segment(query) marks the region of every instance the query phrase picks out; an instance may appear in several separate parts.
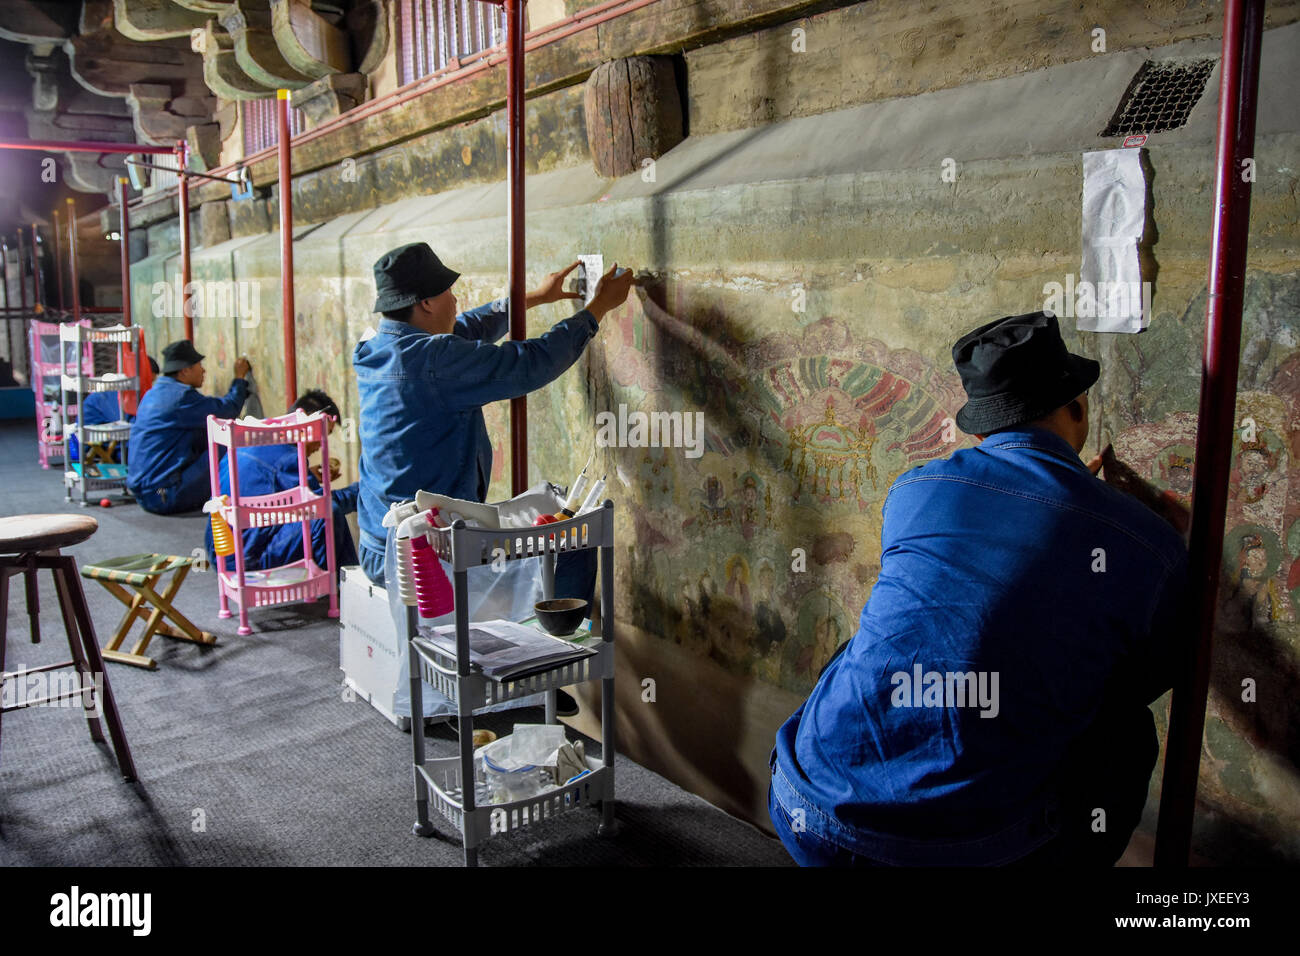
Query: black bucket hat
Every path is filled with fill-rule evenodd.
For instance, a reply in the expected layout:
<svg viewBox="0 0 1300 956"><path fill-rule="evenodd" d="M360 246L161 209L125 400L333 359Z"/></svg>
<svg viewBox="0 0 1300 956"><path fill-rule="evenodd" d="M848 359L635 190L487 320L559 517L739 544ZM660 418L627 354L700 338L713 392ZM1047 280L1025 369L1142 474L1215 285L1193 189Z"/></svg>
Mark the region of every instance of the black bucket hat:
<svg viewBox="0 0 1300 956"><path fill-rule="evenodd" d="M422 242L404 245L388 252L379 259L373 267L377 296L373 312L388 312L403 309L420 301L440 295L452 286L461 275L443 264L427 243Z"/></svg>
<svg viewBox="0 0 1300 956"><path fill-rule="evenodd" d="M163 363L162 370L163 374L171 374L185 369L202 361L206 357L197 351L191 341L186 338L169 344L163 351Z"/></svg>
<svg viewBox="0 0 1300 956"><path fill-rule="evenodd" d="M956 413L956 425L967 434L984 434L1037 419L1066 404L1088 390L1100 376L1099 362L1067 351L1055 315L1042 311L997 319L961 337L951 351L969 401Z"/></svg>

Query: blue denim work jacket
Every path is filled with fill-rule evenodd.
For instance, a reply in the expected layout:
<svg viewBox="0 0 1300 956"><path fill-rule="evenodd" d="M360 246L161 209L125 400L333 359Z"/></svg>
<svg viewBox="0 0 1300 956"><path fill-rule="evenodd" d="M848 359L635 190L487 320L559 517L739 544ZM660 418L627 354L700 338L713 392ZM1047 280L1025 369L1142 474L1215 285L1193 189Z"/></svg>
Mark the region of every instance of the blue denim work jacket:
<svg viewBox="0 0 1300 956"><path fill-rule="evenodd" d="M292 490L300 485L297 445L254 445L237 449L240 493L243 498ZM242 538L246 567L272 569L297 561L303 557L302 527L299 521L283 524L243 529ZM357 511L358 483L330 489L334 513L345 515ZM225 455L219 463L218 470L221 493L231 494L230 455ZM210 563L217 563L210 521L205 532L205 546ZM313 473L308 473L307 484L312 492L320 494L323 488ZM233 571L235 563L233 555L225 557L225 566Z"/></svg>
<svg viewBox="0 0 1300 956"><path fill-rule="evenodd" d="M357 516L364 548L384 554L386 534L381 522L391 503L412 499L418 489L477 502L485 500L492 470L492 448L482 412L483 404L522 396L553 381L577 360L600 326L592 313L584 308L535 339L492 344L509 330L509 302L500 300L457 315L453 333L432 335L401 321L382 319L376 335L357 344L353 357L360 400L360 491Z"/></svg>
<svg viewBox="0 0 1300 956"><path fill-rule="evenodd" d="M881 569L852 640L827 666L807 700L779 729L772 758L772 793L787 811L801 810L808 832L859 854L897 865L936 863L997 864L1022 856L1055 835L1061 757L1108 701L1150 703L1171 686L1175 643L1185 639L1187 552L1182 536L1149 509L1092 475L1071 446L1053 432L1025 427L988 436L980 445L912 469L896 479L883 506ZM960 676L984 674L986 695L973 702L963 692L974 686Z"/></svg>
<svg viewBox="0 0 1300 956"><path fill-rule="evenodd" d="M156 378L152 386L140 400L137 415L129 437L127 489L135 496L174 484L185 469L207 453L207 417L211 415L230 420L239 416L249 392L247 380L235 378L225 398L208 396L164 374Z"/></svg>

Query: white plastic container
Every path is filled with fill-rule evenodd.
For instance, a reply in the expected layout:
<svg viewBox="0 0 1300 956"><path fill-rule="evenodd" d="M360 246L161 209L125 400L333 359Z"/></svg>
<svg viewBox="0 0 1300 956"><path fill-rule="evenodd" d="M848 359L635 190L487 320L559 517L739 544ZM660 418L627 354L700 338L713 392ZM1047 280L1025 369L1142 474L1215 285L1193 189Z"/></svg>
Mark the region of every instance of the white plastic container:
<svg viewBox="0 0 1300 956"><path fill-rule="evenodd" d="M407 651L393 626L385 588L372 584L359 566L341 568L340 605L340 666L345 676L345 682L359 698L368 702L388 720L405 731L410 727L409 715L398 715L394 700L401 680L400 655Z"/></svg>

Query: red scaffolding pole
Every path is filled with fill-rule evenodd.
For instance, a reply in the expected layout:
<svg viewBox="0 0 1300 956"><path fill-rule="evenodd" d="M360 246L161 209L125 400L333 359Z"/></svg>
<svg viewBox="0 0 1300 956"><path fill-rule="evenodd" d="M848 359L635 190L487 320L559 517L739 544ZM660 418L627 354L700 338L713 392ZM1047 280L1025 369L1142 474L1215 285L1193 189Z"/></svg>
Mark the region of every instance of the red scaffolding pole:
<svg viewBox="0 0 1300 956"><path fill-rule="evenodd" d="M129 327L132 323L132 313L129 246L129 217L127 201L127 177L118 177L118 186L120 217L120 257L122 292L122 314L123 324Z"/></svg>
<svg viewBox="0 0 1300 956"><path fill-rule="evenodd" d="M294 300L293 263L291 152L289 121L289 90L277 90L278 165L279 183L279 225L281 245L281 291L285 373L286 410L291 407L297 399L295 305Z"/></svg>
<svg viewBox="0 0 1300 956"><path fill-rule="evenodd" d="M70 197L66 199L68 216L69 254L71 293L74 321L80 322L81 317L81 310L77 261L76 226L76 218L74 200Z"/></svg>
<svg viewBox="0 0 1300 956"><path fill-rule="evenodd" d="M57 207L52 212L53 224L53 249L54 267L57 291L57 304L61 314L64 309L64 295L61 248L62 242L59 211Z"/></svg>
<svg viewBox="0 0 1300 956"><path fill-rule="evenodd" d="M17 240L17 267L20 291L20 301L22 312L27 314L28 308L28 300L26 279L25 256L25 251L21 228L16 230Z"/></svg>
<svg viewBox="0 0 1300 956"><path fill-rule="evenodd" d="M3 311L8 313L10 304L8 285L7 255L8 251L6 239L0 238L0 286L3 290L4 302ZM4 321L6 341L11 359L16 358L17 352L14 347L10 321ZM21 329L18 336L22 336Z"/></svg>
<svg viewBox="0 0 1300 956"><path fill-rule="evenodd" d="M190 245L190 228L188 178L185 174L188 151L186 141L180 140L175 147L178 173L178 207L180 244L182 299L181 303L184 328L184 338L192 342L194 337L193 324L192 291Z"/></svg>
<svg viewBox="0 0 1300 956"><path fill-rule="evenodd" d="M43 284L41 280L39 245L39 236L36 222L31 224L31 257L33 281L33 299L34 311L38 314L43 313L45 309Z"/></svg>
<svg viewBox="0 0 1300 956"><path fill-rule="evenodd" d="M1154 862L1160 867L1182 867L1188 865L1208 691L1234 433L1251 191L1250 181L1243 173L1243 162L1253 157L1259 65L1264 9L1264 0L1226 0L1222 44L1214 221L1209 269L1207 314L1189 539L1189 578L1197 638L1178 665L1171 706Z"/></svg>
<svg viewBox="0 0 1300 956"><path fill-rule="evenodd" d="M524 0L505 0L507 39L507 115L508 131L507 154L509 203L509 282L510 340L519 341L526 339L526 267L524 217L525 206L524 121L525 80L524 67ZM510 403L512 495L522 494L528 486L527 398L522 396L511 399Z"/></svg>

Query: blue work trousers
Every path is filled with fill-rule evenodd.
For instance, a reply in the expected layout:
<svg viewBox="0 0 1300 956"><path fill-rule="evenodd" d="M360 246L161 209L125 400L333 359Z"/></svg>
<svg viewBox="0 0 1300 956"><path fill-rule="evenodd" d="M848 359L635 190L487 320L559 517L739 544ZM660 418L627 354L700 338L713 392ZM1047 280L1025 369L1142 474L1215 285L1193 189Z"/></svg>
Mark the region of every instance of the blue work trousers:
<svg viewBox="0 0 1300 956"><path fill-rule="evenodd" d="M206 450L196 460L182 470L170 485L148 490L141 489L135 496L141 507L154 514L171 515L199 511L211 496L208 454Z"/></svg>

